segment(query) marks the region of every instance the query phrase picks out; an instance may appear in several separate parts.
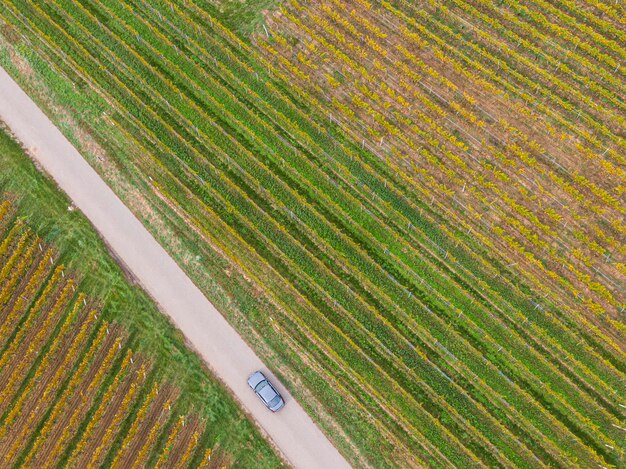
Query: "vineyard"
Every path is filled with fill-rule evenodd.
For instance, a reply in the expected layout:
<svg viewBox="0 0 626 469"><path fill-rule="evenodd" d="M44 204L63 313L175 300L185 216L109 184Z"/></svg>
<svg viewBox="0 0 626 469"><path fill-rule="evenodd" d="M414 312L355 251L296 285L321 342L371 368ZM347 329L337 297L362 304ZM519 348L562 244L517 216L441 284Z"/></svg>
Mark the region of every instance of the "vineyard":
<svg viewBox="0 0 626 469"><path fill-rule="evenodd" d="M157 310L139 299L117 279L108 264L102 261L98 268L86 269L96 249L89 238L97 238L90 225L73 221L79 214L57 212L53 218L45 211L65 201L36 171L18 146L3 132L0 140L0 214L0 457L2 467L192 467L221 468L253 461L264 467L278 467L280 462L229 398L225 390L205 376L197 363L189 363L158 323L138 325L125 318L134 308L159 315ZM159 350L159 346L146 340L147 327L159 332L161 346L170 340L167 353ZM78 240L67 241L68 233L78 234ZM55 238L55 243L46 242L44 238Z"/></svg>
<svg viewBox="0 0 626 469"><path fill-rule="evenodd" d="M218 456L212 464L207 457L212 451L200 440L206 430L205 423L195 415L180 414L176 388L158 382L149 360L134 353L129 346L128 334L121 328L100 318L98 306L77 290L81 283L54 260L58 257L54 250L44 245L15 215L7 199L0 204L0 313L0 456L5 466L53 467L63 462L73 467L121 467L153 465L157 467L221 467Z"/></svg>
<svg viewBox="0 0 626 469"><path fill-rule="evenodd" d="M52 91L55 101L41 103L52 111L61 103L106 151L107 163L86 154L135 211L150 210L145 221L166 247L276 371L306 406L354 465L460 467L623 466L626 423L624 339L626 304L626 101L626 26L624 5L587 0L446 1L289 0L265 12L263 23L250 38L225 26L218 2L191 0L56 0L48 2L8 0L1 5L4 64L18 77L28 63L27 88L38 80ZM217 294L215 283L226 292L227 300Z"/></svg>

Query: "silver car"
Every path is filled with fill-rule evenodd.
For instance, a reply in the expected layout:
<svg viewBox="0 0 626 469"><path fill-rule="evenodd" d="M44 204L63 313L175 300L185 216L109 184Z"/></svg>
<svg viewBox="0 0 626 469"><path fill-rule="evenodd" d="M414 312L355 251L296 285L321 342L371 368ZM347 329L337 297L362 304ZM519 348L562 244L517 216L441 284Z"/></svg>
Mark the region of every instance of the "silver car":
<svg viewBox="0 0 626 469"><path fill-rule="evenodd" d="M257 371L248 378L248 383L249 385L260 399L272 412L276 412L282 408L285 404L283 398L260 371Z"/></svg>

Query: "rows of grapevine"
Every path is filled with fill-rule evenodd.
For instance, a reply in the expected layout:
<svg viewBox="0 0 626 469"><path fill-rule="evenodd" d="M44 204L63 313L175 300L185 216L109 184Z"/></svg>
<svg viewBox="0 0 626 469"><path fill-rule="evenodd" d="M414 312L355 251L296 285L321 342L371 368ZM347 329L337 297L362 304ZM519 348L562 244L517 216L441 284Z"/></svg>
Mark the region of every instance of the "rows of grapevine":
<svg viewBox="0 0 626 469"><path fill-rule="evenodd" d="M584 328L590 320L606 332L621 353L623 333L624 276L619 267L624 256L623 229L624 160L621 154L623 123L623 79L608 70L598 74L598 52L583 60L574 53L567 54L570 64L561 63L565 57L541 50L545 64L518 54L500 35L526 46L522 51L532 55L532 42L516 34L510 23L523 24L519 17L483 6L483 12L462 1L453 2L460 12L436 2L420 8L406 2L382 2L378 7L362 1L359 9L341 1L299 3L293 0L267 21L271 36L260 34L258 40L270 61L292 75L291 79L322 101L332 94L331 109L346 131L380 149L375 151L403 172L427 183L429 192L456 221L469 229L483 228L480 238L502 254L503 262L509 262L539 290L562 307L568 305L574 318L579 315L581 301L588 312L577 325ZM546 107L543 114L532 95L540 90L542 76L551 84L541 93L561 104L554 83L568 100L579 99L562 108L584 114L584 102L597 111L595 117L579 121L560 113L556 106ZM602 99L590 98L575 80L598 93ZM578 134L587 137L589 146L573 142ZM480 75L488 70L489 60L498 66L496 73ZM536 36L542 31L534 25L523 30ZM584 80L572 70L576 66L588 74ZM545 135L560 136L560 143L553 145ZM493 18L499 14L507 17L506 27ZM503 112L507 107L522 111L522 115ZM327 84L326 93L315 89L315 84ZM527 102L519 102L510 90L518 93ZM590 157L598 167L587 170ZM470 33L457 33L469 24ZM352 61L348 49L361 60ZM553 62L558 67L542 69ZM465 62L455 61L454 53ZM441 69L441 63L453 66ZM468 49L480 54L466 54Z"/></svg>
<svg viewBox="0 0 626 469"><path fill-rule="evenodd" d="M595 36L570 55L562 40L543 61L532 60L517 44L553 36L553 29L529 28L521 19L504 36L501 17L490 17L478 1L416 6L409 2L288 2L272 16L252 47L220 24L215 7L198 1L58 0L46 3L12 0L0 7L0 14L27 38L32 49L108 110L98 136L113 150L131 145L141 157L116 159L176 214L172 222L204 240L203 253L216 246L247 279L257 285L273 308L270 321L249 317L253 327L275 331L270 345L296 369L304 361L313 371L302 380L325 406L367 461L443 465L620 464L624 412L618 399L624 383L622 306L626 301L622 263L624 161L620 152L621 74L612 73L610 55L622 53L619 45ZM153 422L180 430L180 424L153 411ZM610 174L579 170L589 160ZM132 453L146 458L152 436ZM530 2L509 2L512 12ZM590 99L585 87L592 89L602 100ZM510 108L525 118L510 121ZM458 25L468 22L473 28L466 34Z"/></svg>
<svg viewBox="0 0 626 469"><path fill-rule="evenodd" d="M130 349L126 332L119 326L99 318L98 308L81 292L78 278L68 273L58 261L58 253L44 244L16 214L9 199L4 199L0 205L0 263L3 267L0 286L3 302L0 306L0 384L0 457L5 466L50 467L65 463L70 467L97 467L123 457L124 464L143 464L156 459L161 467L220 467L203 459L208 445L201 440L206 424L193 414L185 416L186 407L178 403L176 389L160 381L149 360ZM127 447L142 447L131 459L126 456ZM167 440L166 451L154 441Z"/></svg>
<svg viewBox="0 0 626 469"><path fill-rule="evenodd" d="M438 98L448 104L440 89L429 97L409 87L410 77L402 75L402 69L396 66L399 76L394 79L387 74L386 79L382 81L366 76L364 85L352 88L352 80L358 79L363 70L344 70L351 92L345 95L345 99L357 101L372 125L368 130L376 134L385 133L388 140L387 150L398 157L412 162L413 167L408 169L426 171L433 175L432 186L454 203L473 213L489 209L481 218L487 229L493 231L493 223L507 221L500 229L509 228L514 239L524 248L524 252L530 251L543 262L545 257L535 254L539 250L548 250L552 257L555 282L566 283L572 293L592 292L597 298L582 298L591 311L605 315L607 305L610 312L623 303L622 295L616 298L612 290L618 295L622 292L619 281L605 281L607 274L620 277L614 263L598 262L615 248L620 255L619 232L607 234L594 224L586 225L580 223L582 216L574 210L581 198L587 210L589 201L594 194L607 196L598 203L609 201L617 211L615 216L618 221L623 210L617 198L611 198L606 194L615 190L602 192L598 190L585 194L585 188L591 185L583 176L578 176L572 184L556 176L555 167L544 170L537 164L538 157L533 149L541 149L540 145L527 139L522 146L517 140L499 147L485 144L489 136L502 134L502 128L493 130L487 135L472 135L471 128L459 128L473 140L461 141L437 123L437 118L449 118L454 113L468 117L466 124L481 132L490 130L486 124L476 125L472 109L463 111L458 103L449 103L451 113L444 111ZM385 112L396 114L401 107L407 113L406 103L417 97L425 106L426 112L419 110L410 111L418 119L394 114L398 124L392 125L385 121ZM572 221L558 215L555 206L561 210L567 206L568 214L579 223L570 223L570 231L563 223ZM311 20L323 25L325 20L310 9L308 13ZM542 188L540 195L528 182L529 171L533 171L533 183ZM352 117L344 105L338 104L337 110L344 113L347 120ZM483 153L473 142L483 142L489 151ZM561 193L552 181L568 184ZM367 83L373 83L381 88L368 92ZM450 91L454 92L459 88L447 79ZM476 102L476 98L465 92L468 103ZM381 104L379 96L394 101ZM511 124L504 122L504 129L511 130ZM387 59L393 62L399 58L389 55ZM436 139L430 132L434 131L442 136ZM329 61L325 67L331 68L336 65ZM405 49L405 55L418 60ZM599 305L602 299L607 300L609 304ZM335 90L335 96L341 96L341 90ZM528 265L524 265L524 272L530 271ZM410 156L417 151L418 158ZM476 180L481 186L471 183ZM394 145L397 140L402 146ZM303 30L298 24L296 29Z"/></svg>

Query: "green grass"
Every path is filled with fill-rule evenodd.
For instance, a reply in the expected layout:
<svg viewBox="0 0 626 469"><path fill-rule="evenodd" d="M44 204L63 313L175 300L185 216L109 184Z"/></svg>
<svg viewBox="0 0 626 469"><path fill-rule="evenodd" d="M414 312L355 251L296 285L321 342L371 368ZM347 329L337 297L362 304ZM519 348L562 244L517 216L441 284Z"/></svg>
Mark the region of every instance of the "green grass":
<svg viewBox="0 0 626 469"><path fill-rule="evenodd" d="M581 341L587 351L598 337L568 317L563 318L532 308L536 292L507 268L505 261L438 210L427 196L329 119L327 105L297 85L285 71L267 64L247 39L240 41L218 27L214 18L221 18L233 30L244 28L252 13L237 14L236 3L226 3L221 12L204 2L128 0L132 13L118 0L77 2L60 0L37 9L27 2L13 0L19 15L0 7L0 12L13 23L14 50L26 57L39 83L19 73L6 47L0 57L97 168L102 166L77 138L77 131L88 130L107 151L109 182L214 303L251 344L356 465L391 466L413 459L443 466L453 461L458 465L512 463L523 465L532 447L549 464L562 448L564 461L580 457L590 464L607 454L604 437L611 442L621 434L609 425L620 411L601 394L621 388L624 367L619 354L600 341L597 354L578 354ZM537 327L531 335L515 324L527 318ZM576 380L580 368L591 369L580 389ZM75 118L75 124L66 124L56 105ZM590 419L603 422L603 432L594 432ZM552 358L563 353L572 364L562 365Z"/></svg>
<svg viewBox="0 0 626 469"><path fill-rule="evenodd" d="M202 416L208 419L206 439L232 457L232 462L243 467L278 467L283 464L253 425L243 414L225 388L210 375L201 360L185 346L183 338L157 309L154 304L140 288L131 285L85 217L79 211L69 211L70 201L33 164L18 145L5 132L0 132L0 193L7 193L15 198L19 216L44 240L52 245L60 255L59 262L63 264L81 280L80 288L102 305L103 318L122 324L132 337L130 345L135 351L143 353L155 362L155 379L164 380L174 384L181 390L179 408L194 409Z"/></svg>
<svg viewBox="0 0 626 469"><path fill-rule="evenodd" d="M219 8L221 20L231 29L244 34L257 30L262 31L262 25L264 21L263 15L267 11L271 12L280 4L280 0L225 0L220 2Z"/></svg>

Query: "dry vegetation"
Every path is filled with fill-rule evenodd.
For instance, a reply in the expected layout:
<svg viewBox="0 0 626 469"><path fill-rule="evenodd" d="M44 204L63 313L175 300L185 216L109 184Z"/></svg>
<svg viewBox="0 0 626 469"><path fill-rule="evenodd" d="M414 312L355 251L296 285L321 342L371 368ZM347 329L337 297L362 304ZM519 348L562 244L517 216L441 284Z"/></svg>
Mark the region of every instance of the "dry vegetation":
<svg viewBox="0 0 626 469"><path fill-rule="evenodd" d="M207 422L194 413L181 414L185 409L177 404L178 389L158 380L149 357L132 352L125 329L99 317L99 307L80 291L80 280L58 263L58 254L39 239L16 214L10 201L5 199L0 204L0 364L0 457L3 466L51 467L66 464L70 467L117 467L143 466L164 467L218 467L203 456L209 449L201 441Z"/></svg>
<svg viewBox="0 0 626 469"><path fill-rule="evenodd" d="M626 86L624 6L595 0L456 0L442 1L289 0L266 12L265 22L250 39L226 27L238 17L227 3L196 0L57 0L44 4L25 0L9 0L0 6L0 14L11 27L5 32L62 104L77 114L107 152L107 157L177 240L162 239L209 296L281 374L356 466L623 466L626 275L626 158L624 90ZM227 294L226 302L214 287L217 282Z"/></svg>

